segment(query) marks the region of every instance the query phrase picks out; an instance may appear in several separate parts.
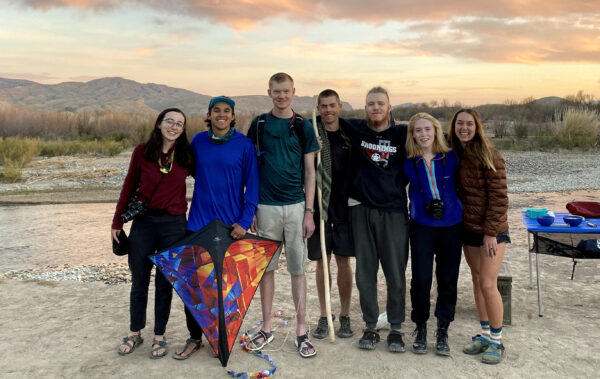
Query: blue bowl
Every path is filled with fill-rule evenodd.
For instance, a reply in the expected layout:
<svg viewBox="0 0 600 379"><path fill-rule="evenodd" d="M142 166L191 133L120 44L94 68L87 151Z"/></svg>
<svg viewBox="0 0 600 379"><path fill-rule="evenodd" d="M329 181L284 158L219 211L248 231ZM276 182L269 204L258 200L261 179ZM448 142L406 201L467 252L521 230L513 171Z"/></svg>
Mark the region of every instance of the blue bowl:
<svg viewBox="0 0 600 379"><path fill-rule="evenodd" d="M584 220L585 219L581 216L573 215L569 215L563 217L564 222L568 224L573 227L577 226L583 222Z"/></svg>
<svg viewBox="0 0 600 379"><path fill-rule="evenodd" d="M553 216L549 215L544 215L546 216L538 216L536 219L539 224L543 226L549 226L553 223L555 219Z"/></svg>

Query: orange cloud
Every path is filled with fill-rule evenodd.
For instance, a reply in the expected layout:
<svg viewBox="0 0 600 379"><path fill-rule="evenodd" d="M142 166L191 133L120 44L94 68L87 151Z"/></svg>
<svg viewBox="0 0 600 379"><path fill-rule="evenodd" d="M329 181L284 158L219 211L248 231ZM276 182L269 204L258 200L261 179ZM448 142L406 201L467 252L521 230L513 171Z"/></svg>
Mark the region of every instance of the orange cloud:
<svg viewBox="0 0 600 379"><path fill-rule="evenodd" d="M236 28L249 28L259 26L261 21L270 18L284 16L304 21L330 19L345 19L379 24L390 21L444 20L461 16L485 16L505 18L526 17L561 17L568 14L592 15L600 13L600 2L587 0L574 0L570 1L558 0L497 0L493 2L485 2L478 0L436 1L422 1L416 7L414 1L404 0L381 0L372 2L361 0L300 0L296 1L286 0L181 0L177 1L149 0L142 2L135 0L19 0L25 5L40 9L49 9L55 7L71 7L94 10L118 7L122 5L143 5L163 11L193 15L200 18L209 18Z"/></svg>

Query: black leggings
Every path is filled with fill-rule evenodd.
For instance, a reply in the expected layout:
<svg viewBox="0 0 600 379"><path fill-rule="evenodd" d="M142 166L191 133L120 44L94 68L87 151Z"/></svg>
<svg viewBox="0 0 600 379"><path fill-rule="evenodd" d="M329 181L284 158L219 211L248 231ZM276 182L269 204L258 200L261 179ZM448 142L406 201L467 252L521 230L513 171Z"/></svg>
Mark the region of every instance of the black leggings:
<svg viewBox="0 0 600 379"><path fill-rule="evenodd" d="M129 238L130 244L130 250L128 261L132 279L132 283L130 295L130 331L137 332L144 328L146 323L146 310L148 299L148 291L153 264L148 256L165 249L184 237L187 223L185 214L175 216L163 212L163 214L151 214L136 218L133 222ZM172 287L170 282L158 271L155 275L155 322L154 331L155 335L164 335L169 317L172 297Z"/></svg>

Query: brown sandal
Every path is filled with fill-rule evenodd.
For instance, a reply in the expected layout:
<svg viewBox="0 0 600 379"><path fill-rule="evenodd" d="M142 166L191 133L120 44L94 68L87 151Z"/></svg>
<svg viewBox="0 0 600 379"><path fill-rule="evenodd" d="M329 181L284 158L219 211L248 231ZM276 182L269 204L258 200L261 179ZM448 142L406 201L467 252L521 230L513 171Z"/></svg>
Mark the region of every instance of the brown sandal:
<svg viewBox="0 0 600 379"><path fill-rule="evenodd" d="M186 340L186 344L181 352L177 352L173 353L172 357L177 360L185 360L187 359L197 351L204 346L201 339L194 339L190 338ZM186 355L182 355L188 348L192 343L196 346Z"/></svg>

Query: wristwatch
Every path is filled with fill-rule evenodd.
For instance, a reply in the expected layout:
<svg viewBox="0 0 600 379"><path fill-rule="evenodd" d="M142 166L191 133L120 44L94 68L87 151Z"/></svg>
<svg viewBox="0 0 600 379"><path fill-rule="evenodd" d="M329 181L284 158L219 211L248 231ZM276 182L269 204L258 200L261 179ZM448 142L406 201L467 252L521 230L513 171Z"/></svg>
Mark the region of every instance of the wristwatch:
<svg viewBox="0 0 600 379"><path fill-rule="evenodd" d="M313 208L305 208L305 212L309 212L313 214L315 213L315 209Z"/></svg>

